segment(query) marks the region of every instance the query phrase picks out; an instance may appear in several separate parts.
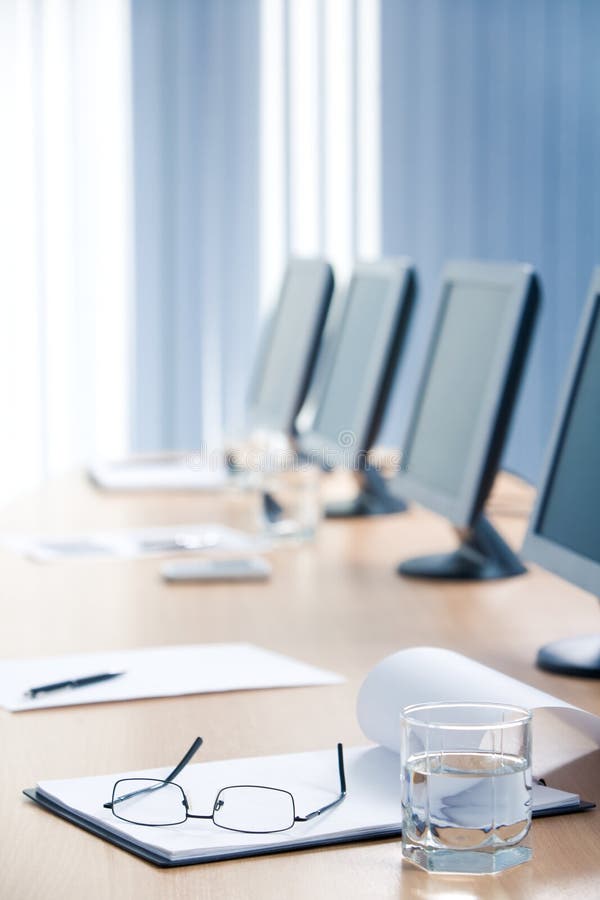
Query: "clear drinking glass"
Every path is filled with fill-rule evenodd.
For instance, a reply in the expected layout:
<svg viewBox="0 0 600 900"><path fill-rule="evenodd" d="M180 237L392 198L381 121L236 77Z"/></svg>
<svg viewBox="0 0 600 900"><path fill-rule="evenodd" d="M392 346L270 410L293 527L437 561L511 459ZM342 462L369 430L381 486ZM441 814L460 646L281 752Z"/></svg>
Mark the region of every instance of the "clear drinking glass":
<svg viewBox="0 0 600 900"><path fill-rule="evenodd" d="M316 468L299 459L294 453L279 459L270 459L270 465L260 474L259 489L259 526L262 533L278 541L304 541L314 539L321 514L319 471Z"/></svg>
<svg viewBox="0 0 600 900"><path fill-rule="evenodd" d="M523 843L531 825L531 714L527 710L509 705L468 703L426 703L403 709L401 721L402 837L403 856L429 872L472 874L495 873L529 860L532 850Z"/></svg>

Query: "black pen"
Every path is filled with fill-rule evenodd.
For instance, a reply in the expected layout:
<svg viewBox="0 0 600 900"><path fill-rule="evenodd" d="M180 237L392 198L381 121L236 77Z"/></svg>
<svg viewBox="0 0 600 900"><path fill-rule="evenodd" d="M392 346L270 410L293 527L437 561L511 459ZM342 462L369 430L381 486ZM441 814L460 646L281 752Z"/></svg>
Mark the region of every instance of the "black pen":
<svg viewBox="0 0 600 900"><path fill-rule="evenodd" d="M115 673L103 673L72 679L31 688L26 692L25 696L34 699L41 693L51 692L69 688L76 688L85 686L116 678L126 674L125 672L117 672Z"/></svg>

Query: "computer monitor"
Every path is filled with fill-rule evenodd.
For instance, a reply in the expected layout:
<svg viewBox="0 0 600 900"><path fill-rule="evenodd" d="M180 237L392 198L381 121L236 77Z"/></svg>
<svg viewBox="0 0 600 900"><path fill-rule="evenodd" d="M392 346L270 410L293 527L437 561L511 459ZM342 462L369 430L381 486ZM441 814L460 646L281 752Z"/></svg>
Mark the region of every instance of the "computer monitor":
<svg viewBox="0 0 600 900"><path fill-rule="evenodd" d="M356 264L346 294L340 298L340 308L330 313L317 373L296 422L298 447L306 455L320 460L325 468L344 467L357 473L361 490L352 501L328 506L326 513L331 516L367 515L401 511L405 505L387 492L381 475L369 462L367 456L379 428L403 343L405 339L415 297L415 276L411 260L403 258Z"/></svg>
<svg viewBox="0 0 600 900"><path fill-rule="evenodd" d="M563 390L544 466L539 490L523 549L523 555L576 585L600 597L600 266L593 274L590 290ZM566 674L600 677L600 634L561 640L543 647L538 653L538 665L545 669Z"/></svg>
<svg viewBox="0 0 600 900"><path fill-rule="evenodd" d="M323 259L291 258L288 264L277 304L263 331L251 378L247 402L249 427L253 430L262 430L292 435L296 416L303 403L313 372L320 342L334 286L332 267Z"/></svg>
<svg viewBox="0 0 600 900"><path fill-rule="evenodd" d="M533 331L539 294L537 280L530 266L518 263L451 262L443 269L439 303L421 379L411 413L401 468L392 488L401 496L418 502L449 519L457 529L462 542L456 552L406 561L398 567L401 574L416 577L481 580L524 573L524 566L483 515L484 505L496 473Z"/></svg>

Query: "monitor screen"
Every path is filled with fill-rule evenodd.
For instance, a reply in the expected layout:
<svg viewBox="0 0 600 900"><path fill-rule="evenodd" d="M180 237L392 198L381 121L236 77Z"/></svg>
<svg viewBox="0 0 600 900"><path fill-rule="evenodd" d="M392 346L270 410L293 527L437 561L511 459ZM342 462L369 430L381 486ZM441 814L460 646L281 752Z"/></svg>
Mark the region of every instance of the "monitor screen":
<svg viewBox="0 0 600 900"><path fill-rule="evenodd" d="M303 393L309 380L333 285L330 267L321 260L293 260L288 267L279 300L268 330L256 368L250 400L250 419L253 426L285 431L289 429L303 399Z"/></svg>
<svg viewBox="0 0 600 900"><path fill-rule="evenodd" d="M514 314L506 301L512 290L511 286L454 281L448 285L426 375L403 464L405 471L428 488L454 497L459 494L472 447L477 436L482 406L495 402L493 394L499 355L506 352L499 339L507 316Z"/></svg>
<svg viewBox="0 0 600 900"><path fill-rule="evenodd" d="M597 300L579 370L561 427L561 431L541 505L541 510L535 529L536 533L596 563L600 563L600 470L600 301Z"/></svg>
<svg viewBox="0 0 600 900"><path fill-rule="evenodd" d="M390 280L383 277L371 275L362 275L353 277L347 298L334 357L328 379L313 426L314 430L327 440L336 444L342 435L354 434L360 440L365 415L371 411L365 409L365 404L370 405L372 376L381 368L381 347L390 330L389 315L384 315L387 311L386 302L390 294Z"/></svg>

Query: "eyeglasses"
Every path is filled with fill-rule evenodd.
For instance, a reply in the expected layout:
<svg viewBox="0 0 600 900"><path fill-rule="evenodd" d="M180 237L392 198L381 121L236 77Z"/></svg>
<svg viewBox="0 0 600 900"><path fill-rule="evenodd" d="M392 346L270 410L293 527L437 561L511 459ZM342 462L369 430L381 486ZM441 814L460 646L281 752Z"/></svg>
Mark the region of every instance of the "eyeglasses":
<svg viewBox="0 0 600 900"><path fill-rule="evenodd" d="M303 816L296 815L296 804L293 796L288 790L258 785L233 785L221 788L215 799L212 812L206 815L192 814L184 791L174 780L192 758L204 741L198 737L180 762L164 780L136 778L118 780L114 785L111 801L103 805L119 819L133 824L147 826L169 826L183 824L188 818L211 820L217 827L236 832L259 834L281 832L291 829L296 822L307 822L340 804L346 798L346 786L342 743L337 744L338 769L340 788L339 796L332 802Z"/></svg>

